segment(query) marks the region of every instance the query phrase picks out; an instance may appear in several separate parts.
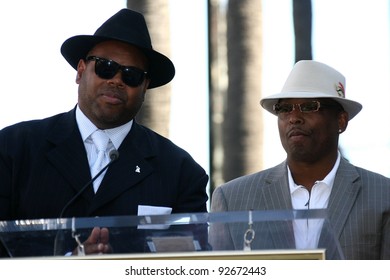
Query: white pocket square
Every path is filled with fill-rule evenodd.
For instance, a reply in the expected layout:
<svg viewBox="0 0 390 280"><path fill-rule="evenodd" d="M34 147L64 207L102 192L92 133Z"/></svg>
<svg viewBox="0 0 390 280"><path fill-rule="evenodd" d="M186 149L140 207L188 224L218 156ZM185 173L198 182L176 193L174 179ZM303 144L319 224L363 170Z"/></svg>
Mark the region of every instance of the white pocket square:
<svg viewBox="0 0 390 280"><path fill-rule="evenodd" d="M171 214L172 210L172 208L168 207L155 206L145 205L138 205L138 216L142 216L161 215L167 215ZM138 229L165 229L169 227L169 225L142 225L138 226Z"/></svg>

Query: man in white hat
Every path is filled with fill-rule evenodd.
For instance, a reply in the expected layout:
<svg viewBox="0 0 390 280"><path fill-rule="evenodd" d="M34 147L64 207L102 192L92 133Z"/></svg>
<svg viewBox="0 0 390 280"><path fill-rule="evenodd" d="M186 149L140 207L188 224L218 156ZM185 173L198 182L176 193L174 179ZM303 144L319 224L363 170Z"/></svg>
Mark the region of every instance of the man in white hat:
<svg viewBox="0 0 390 280"><path fill-rule="evenodd" d="M275 167L233 180L217 188L213 193L211 211L271 210L292 209L327 209L327 216L334 233L340 244L342 258L351 259L390 259L390 179L383 176L355 166L342 157L338 148L339 135L345 131L350 120L357 115L362 108L362 104L345 98L345 77L334 69L322 63L314 61L300 61L293 68L281 92L262 99L260 103L263 108L277 116L280 139L287 154L286 160ZM286 247L300 249L317 248L321 242L321 227L311 227L309 223L302 224L297 220L293 225L293 234L292 243ZM236 233L230 228L231 233L227 239L224 231L211 231L210 240L215 249L239 249L243 247L242 233ZM267 248L277 247L282 235L278 232L267 240ZM256 249L256 241L251 246ZM335 257L327 254L327 258ZM258 244L265 241L257 240Z"/></svg>

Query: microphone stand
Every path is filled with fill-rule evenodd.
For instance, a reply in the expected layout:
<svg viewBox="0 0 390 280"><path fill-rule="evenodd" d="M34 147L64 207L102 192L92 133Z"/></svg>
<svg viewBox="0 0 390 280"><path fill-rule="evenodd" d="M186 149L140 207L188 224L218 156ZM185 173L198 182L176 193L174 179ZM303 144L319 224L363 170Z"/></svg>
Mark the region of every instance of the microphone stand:
<svg viewBox="0 0 390 280"><path fill-rule="evenodd" d="M76 199L98 178L111 164L117 160L119 156L119 152L114 149L109 152L110 162L105 166L89 181L80 189L72 199L67 202L67 204L63 207L58 219L60 220L68 209L71 204L73 204ZM62 254L63 250L62 245L65 239L64 234L62 229L58 229L54 242L54 255L58 255ZM85 255L83 246L79 239L79 235L76 234L75 221L73 216L72 223L72 236L76 241L78 245L78 250L80 253Z"/></svg>

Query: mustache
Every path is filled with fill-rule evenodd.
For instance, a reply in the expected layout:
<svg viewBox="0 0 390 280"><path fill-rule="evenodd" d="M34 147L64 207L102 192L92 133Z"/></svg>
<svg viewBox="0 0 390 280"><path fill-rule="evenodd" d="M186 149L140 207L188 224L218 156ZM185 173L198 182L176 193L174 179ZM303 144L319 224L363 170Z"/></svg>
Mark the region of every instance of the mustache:
<svg viewBox="0 0 390 280"><path fill-rule="evenodd" d="M104 95L116 98L121 100L124 101L127 99L127 94L125 90L123 89L110 87L106 86L107 87L100 88L98 92L98 95Z"/></svg>
<svg viewBox="0 0 390 280"><path fill-rule="evenodd" d="M306 136L310 135L310 131L305 130L301 128L295 127L293 127L289 129L286 134L288 136L286 137L298 136L302 135Z"/></svg>

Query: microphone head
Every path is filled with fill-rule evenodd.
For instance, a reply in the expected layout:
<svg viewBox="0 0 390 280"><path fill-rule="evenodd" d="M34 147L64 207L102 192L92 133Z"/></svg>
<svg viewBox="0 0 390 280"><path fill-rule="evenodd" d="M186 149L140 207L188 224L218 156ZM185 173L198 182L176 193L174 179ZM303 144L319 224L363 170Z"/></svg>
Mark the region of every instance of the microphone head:
<svg viewBox="0 0 390 280"><path fill-rule="evenodd" d="M119 156L119 152L115 149L111 150L109 153L109 157L111 161L117 160Z"/></svg>

